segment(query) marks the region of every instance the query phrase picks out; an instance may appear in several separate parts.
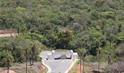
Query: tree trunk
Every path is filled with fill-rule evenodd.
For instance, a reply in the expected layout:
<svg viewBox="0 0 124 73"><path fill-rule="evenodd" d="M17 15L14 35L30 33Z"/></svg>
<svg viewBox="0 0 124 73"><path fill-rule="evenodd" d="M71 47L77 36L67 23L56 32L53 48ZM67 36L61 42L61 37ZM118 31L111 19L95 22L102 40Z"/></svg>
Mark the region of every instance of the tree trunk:
<svg viewBox="0 0 124 73"><path fill-rule="evenodd" d="M80 60L80 73L82 73L81 61L81 57Z"/></svg>
<svg viewBox="0 0 124 73"><path fill-rule="evenodd" d="M7 73L9 73L9 68L10 64L8 58L7 60Z"/></svg>
<svg viewBox="0 0 124 73"><path fill-rule="evenodd" d="M98 72L100 68L100 60L99 57L100 59L99 54L99 49L98 52Z"/></svg>
<svg viewBox="0 0 124 73"><path fill-rule="evenodd" d="M26 73L27 73L27 48L26 50Z"/></svg>
<svg viewBox="0 0 124 73"><path fill-rule="evenodd" d="M84 66L84 56L83 59L83 73L85 73Z"/></svg>

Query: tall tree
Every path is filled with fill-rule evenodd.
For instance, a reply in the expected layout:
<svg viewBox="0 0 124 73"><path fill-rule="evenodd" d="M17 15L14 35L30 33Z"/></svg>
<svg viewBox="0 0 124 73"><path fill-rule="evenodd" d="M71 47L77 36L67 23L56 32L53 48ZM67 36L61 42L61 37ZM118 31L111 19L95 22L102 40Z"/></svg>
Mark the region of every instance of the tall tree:
<svg viewBox="0 0 124 73"><path fill-rule="evenodd" d="M85 67L84 60L85 60L84 57L85 59L86 49L84 48L80 48L76 49L76 50L79 56L80 60L80 73L83 73L81 72L85 73L84 65ZM82 68L82 59L83 61L83 71Z"/></svg>

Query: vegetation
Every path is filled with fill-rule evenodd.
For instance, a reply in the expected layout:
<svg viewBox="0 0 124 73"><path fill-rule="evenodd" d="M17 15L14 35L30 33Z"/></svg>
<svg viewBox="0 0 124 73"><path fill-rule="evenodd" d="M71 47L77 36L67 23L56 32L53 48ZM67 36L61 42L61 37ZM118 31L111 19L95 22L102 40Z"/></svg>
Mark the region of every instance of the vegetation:
<svg viewBox="0 0 124 73"><path fill-rule="evenodd" d="M21 63L26 62L26 48L27 50L28 60L29 62L32 57L31 52L32 52L31 48L33 48L35 44L35 52L32 54L34 54L33 59L33 61L38 61L39 59L38 54L39 54L41 50L46 49L46 46L45 46L39 42L37 41L32 41L28 39L23 39L19 37L15 38L2 38L0 39L2 44L0 46L0 66L7 66L9 62L10 66L13 62L16 62Z"/></svg>
<svg viewBox="0 0 124 73"><path fill-rule="evenodd" d="M20 34L17 38L1 38L0 41L0 51L1 49L0 53L0 64L5 59L3 58L8 57L8 55L3 54L6 50L10 51L8 53L11 60L11 62L24 62L25 60L25 49L28 49L28 53L30 53L30 49L35 45L36 47L37 53L41 50L46 48L51 49L72 49L76 51L77 51L78 48L85 48L87 55L92 55L93 57L97 56L98 50L100 50L101 61L104 61L101 59L107 58L107 55L110 54L112 55L112 60L115 61L117 60L116 50L117 51L120 46L120 44L124 44L124 0L0 0L0 28L3 29L11 29L9 28L17 29ZM124 49L122 48L123 49L119 49L120 50ZM84 53L83 50L82 53Z"/></svg>

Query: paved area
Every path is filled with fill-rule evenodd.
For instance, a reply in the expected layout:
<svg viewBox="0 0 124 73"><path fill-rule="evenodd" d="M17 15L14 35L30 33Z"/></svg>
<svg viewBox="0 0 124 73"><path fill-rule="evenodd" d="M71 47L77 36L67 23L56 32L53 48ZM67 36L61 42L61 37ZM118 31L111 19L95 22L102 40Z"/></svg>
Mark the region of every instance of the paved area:
<svg viewBox="0 0 124 73"><path fill-rule="evenodd" d="M72 63L74 61L72 60L64 59L66 60L45 60L44 63L48 65L51 69L51 73L65 73L68 69Z"/></svg>
<svg viewBox="0 0 124 73"><path fill-rule="evenodd" d="M48 73L68 73L68 72L73 64L74 62L75 64L75 60L79 57L77 57L77 54L76 54L71 51L58 51L56 52L52 51L54 52L47 51L43 51L45 52L41 52L39 56L42 58L42 61L44 65L48 68ZM55 59L56 58L58 59Z"/></svg>

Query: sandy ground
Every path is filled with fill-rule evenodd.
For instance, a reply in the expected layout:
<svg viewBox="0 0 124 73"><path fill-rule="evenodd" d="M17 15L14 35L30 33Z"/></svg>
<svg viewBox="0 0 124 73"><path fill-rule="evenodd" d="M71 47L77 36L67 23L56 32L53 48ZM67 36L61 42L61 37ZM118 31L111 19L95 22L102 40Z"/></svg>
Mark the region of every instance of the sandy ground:
<svg viewBox="0 0 124 73"><path fill-rule="evenodd" d="M39 63L35 63L33 66L29 66L28 64L28 73L45 73L46 69L46 68L43 64ZM11 68L10 66L10 70L12 70L16 72L17 73L26 73L26 68L25 64L14 64ZM5 70L8 68L0 68L0 73Z"/></svg>
<svg viewBox="0 0 124 73"><path fill-rule="evenodd" d="M83 65L81 65L81 72L83 73L84 70L86 72L84 73L92 73L92 66L88 65L85 65L84 69L83 71ZM78 64L74 66L69 73L80 73L80 64Z"/></svg>
<svg viewBox="0 0 124 73"><path fill-rule="evenodd" d="M98 69L98 64L96 63L91 63L93 62L89 63L85 63L84 66L84 71L83 68L83 64L81 64L82 69L82 73L84 72L87 73L93 73L93 71L97 71ZM80 73L80 64L78 63L77 62L69 72L70 73ZM106 66L107 68L107 64L105 63L100 63L100 70L99 71L103 72L105 68Z"/></svg>
<svg viewBox="0 0 124 73"><path fill-rule="evenodd" d="M96 70L98 68L96 64L92 63L85 63L84 66L84 71L83 68L83 64L81 64L82 72L83 73L83 72L88 73L93 73L93 70ZM75 64L72 69L71 69L69 73L80 73L80 64ZM103 64L105 63L101 64L100 69L106 68L104 67L107 66Z"/></svg>

